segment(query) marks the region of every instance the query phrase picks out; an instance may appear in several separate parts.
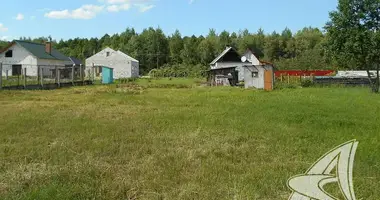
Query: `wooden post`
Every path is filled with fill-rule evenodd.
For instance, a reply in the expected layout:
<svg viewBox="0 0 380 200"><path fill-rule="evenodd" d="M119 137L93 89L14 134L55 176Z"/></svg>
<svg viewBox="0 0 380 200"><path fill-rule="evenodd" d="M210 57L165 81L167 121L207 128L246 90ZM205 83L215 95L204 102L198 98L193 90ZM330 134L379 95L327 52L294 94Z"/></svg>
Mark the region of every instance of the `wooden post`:
<svg viewBox="0 0 380 200"><path fill-rule="evenodd" d="M0 63L0 91L2 88L2 72L3 66L2 68L2 63Z"/></svg>
<svg viewBox="0 0 380 200"><path fill-rule="evenodd" d="M58 68L59 67L55 66L55 83L58 84Z"/></svg>
<svg viewBox="0 0 380 200"><path fill-rule="evenodd" d="M290 83L290 75L289 73L287 79L289 85Z"/></svg>
<svg viewBox="0 0 380 200"><path fill-rule="evenodd" d="M280 77L281 82L283 82L283 74L281 74Z"/></svg>
<svg viewBox="0 0 380 200"><path fill-rule="evenodd" d="M92 65L92 74L91 72L92 79L93 84L95 80L95 66L93 62Z"/></svg>
<svg viewBox="0 0 380 200"><path fill-rule="evenodd" d="M37 66L37 81L39 85L40 83L40 66Z"/></svg>
<svg viewBox="0 0 380 200"><path fill-rule="evenodd" d="M57 67L57 82L59 88L60 86L60 71Z"/></svg>
<svg viewBox="0 0 380 200"><path fill-rule="evenodd" d="M23 69L24 73L23 71L23 76L24 82L23 80L24 84L24 89L26 89L27 81L27 75L26 77L27 72L27 68L26 67Z"/></svg>
<svg viewBox="0 0 380 200"><path fill-rule="evenodd" d="M95 78L95 67L93 63L92 72L92 81L94 84Z"/></svg>
<svg viewBox="0 0 380 200"><path fill-rule="evenodd" d="M40 82L42 89L44 87L43 82L43 68L41 67L39 67L40 75Z"/></svg>
<svg viewBox="0 0 380 200"><path fill-rule="evenodd" d="M83 86L84 84L84 80L82 70L82 64L80 64L80 66L79 70L80 68L79 72L80 76L80 81L81 79Z"/></svg>
<svg viewBox="0 0 380 200"><path fill-rule="evenodd" d="M6 80L8 80L8 71L10 70L6 70Z"/></svg>
<svg viewBox="0 0 380 200"><path fill-rule="evenodd" d="M72 68L72 84L74 87L74 81L75 77L74 79L75 73L74 75L75 69L75 65L73 65Z"/></svg>

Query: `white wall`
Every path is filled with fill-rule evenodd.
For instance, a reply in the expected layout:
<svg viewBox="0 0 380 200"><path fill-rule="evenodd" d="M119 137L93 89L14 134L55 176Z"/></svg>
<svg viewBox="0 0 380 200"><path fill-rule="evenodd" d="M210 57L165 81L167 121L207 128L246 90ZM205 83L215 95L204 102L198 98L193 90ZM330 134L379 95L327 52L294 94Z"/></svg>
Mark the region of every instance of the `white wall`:
<svg viewBox="0 0 380 200"><path fill-rule="evenodd" d="M0 60L3 64L3 66L2 75L5 76L7 69L8 71L8 75L11 76L12 74L12 65L22 65L22 69L27 68L27 76L33 76L37 75L36 72L37 64L37 60L30 52L26 50L22 47L16 44L15 44L6 51L0 54ZM10 58L5 57L5 53L9 50L13 50L13 56Z"/></svg>
<svg viewBox="0 0 380 200"><path fill-rule="evenodd" d="M87 59L86 60L86 68L85 72L86 76L89 76L89 72L93 71L92 70L92 65L97 66L106 66L114 69L113 73L114 75L114 79L137 77L138 77L139 69L139 63L131 60L128 56L125 56L109 48L106 48L93 56ZM109 56L107 56L107 52L109 52Z"/></svg>
<svg viewBox="0 0 380 200"><path fill-rule="evenodd" d="M264 89L265 85L264 78L266 69L267 70L269 70L273 72L273 67L268 65L264 66L262 65L258 65L260 66L252 66L244 67L244 74L245 84L245 88L249 88L253 87L259 89ZM252 77L252 72L258 72L258 77ZM272 79L272 85L274 82L274 73Z"/></svg>
<svg viewBox="0 0 380 200"><path fill-rule="evenodd" d="M249 88L253 87L259 89L263 89L264 87L264 68L260 66L255 66L257 67L251 66L247 66L249 67L244 67L244 74L245 88ZM258 76L256 77L252 77L252 72L258 72Z"/></svg>

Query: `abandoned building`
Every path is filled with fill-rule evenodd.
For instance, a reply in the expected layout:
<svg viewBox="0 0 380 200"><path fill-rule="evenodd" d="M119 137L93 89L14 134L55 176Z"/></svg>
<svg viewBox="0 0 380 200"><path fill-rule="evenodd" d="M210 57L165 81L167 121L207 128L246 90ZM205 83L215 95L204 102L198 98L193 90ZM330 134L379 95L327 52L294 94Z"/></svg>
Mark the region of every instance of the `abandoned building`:
<svg viewBox="0 0 380 200"><path fill-rule="evenodd" d="M274 86L274 68L273 64L267 62L261 61L256 57L252 51L248 49L242 57L233 47L227 47L210 65L210 69L208 72L208 81L211 86L235 86L239 85L239 82L244 81L245 88L254 88L259 89L272 90Z"/></svg>

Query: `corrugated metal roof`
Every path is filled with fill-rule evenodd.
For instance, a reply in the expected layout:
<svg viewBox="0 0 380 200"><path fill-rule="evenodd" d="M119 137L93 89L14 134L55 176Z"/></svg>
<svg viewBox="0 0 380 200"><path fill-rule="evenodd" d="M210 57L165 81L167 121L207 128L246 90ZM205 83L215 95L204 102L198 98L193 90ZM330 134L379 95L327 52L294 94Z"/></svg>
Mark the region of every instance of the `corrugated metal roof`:
<svg viewBox="0 0 380 200"><path fill-rule="evenodd" d="M45 51L45 45L43 44L36 43L24 41L16 40L14 42L26 49L28 51L36 57L40 59L50 59L55 60L70 61L70 59L66 56L55 49L53 47L50 54Z"/></svg>

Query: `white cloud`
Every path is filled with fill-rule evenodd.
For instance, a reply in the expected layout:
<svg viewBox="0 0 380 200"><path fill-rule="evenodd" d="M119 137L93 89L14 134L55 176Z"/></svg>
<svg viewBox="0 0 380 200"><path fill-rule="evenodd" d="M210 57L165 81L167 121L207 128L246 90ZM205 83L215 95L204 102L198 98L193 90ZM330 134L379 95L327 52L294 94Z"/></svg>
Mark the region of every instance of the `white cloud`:
<svg viewBox="0 0 380 200"><path fill-rule="evenodd" d="M93 18L104 9L104 6L90 5L83 5L83 6L77 9L70 11L68 9L64 10L55 11L51 11L45 14L45 17L56 19L91 19Z"/></svg>
<svg viewBox="0 0 380 200"><path fill-rule="evenodd" d="M135 7L136 5L139 9L139 11L143 13L148 11L154 8L156 6L154 5L139 4L135 4Z"/></svg>
<svg viewBox="0 0 380 200"><path fill-rule="evenodd" d="M1 22L0 25L0 32L4 32L8 31L8 27L7 29Z"/></svg>
<svg viewBox="0 0 380 200"><path fill-rule="evenodd" d="M122 11L129 10L131 6L129 5L131 4L121 4L119 5L111 5L107 7L107 10L110 12L117 12Z"/></svg>
<svg viewBox="0 0 380 200"><path fill-rule="evenodd" d="M8 36L0 36L0 40L5 41L11 41L15 39L16 39L16 37Z"/></svg>
<svg viewBox="0 0 380 200"><path fill-rule="evenodd" d="M14 19L19 20L23 20L24 19L24 15L20 13L16 16L16 18Z"/></svg>
<svg viewBox="0 0 380 200"><path fill-rule="evenodd" d="M105 2L109 4L123 4L128 3L131 1L129 0L102 0L99 2Z"/></svg>

